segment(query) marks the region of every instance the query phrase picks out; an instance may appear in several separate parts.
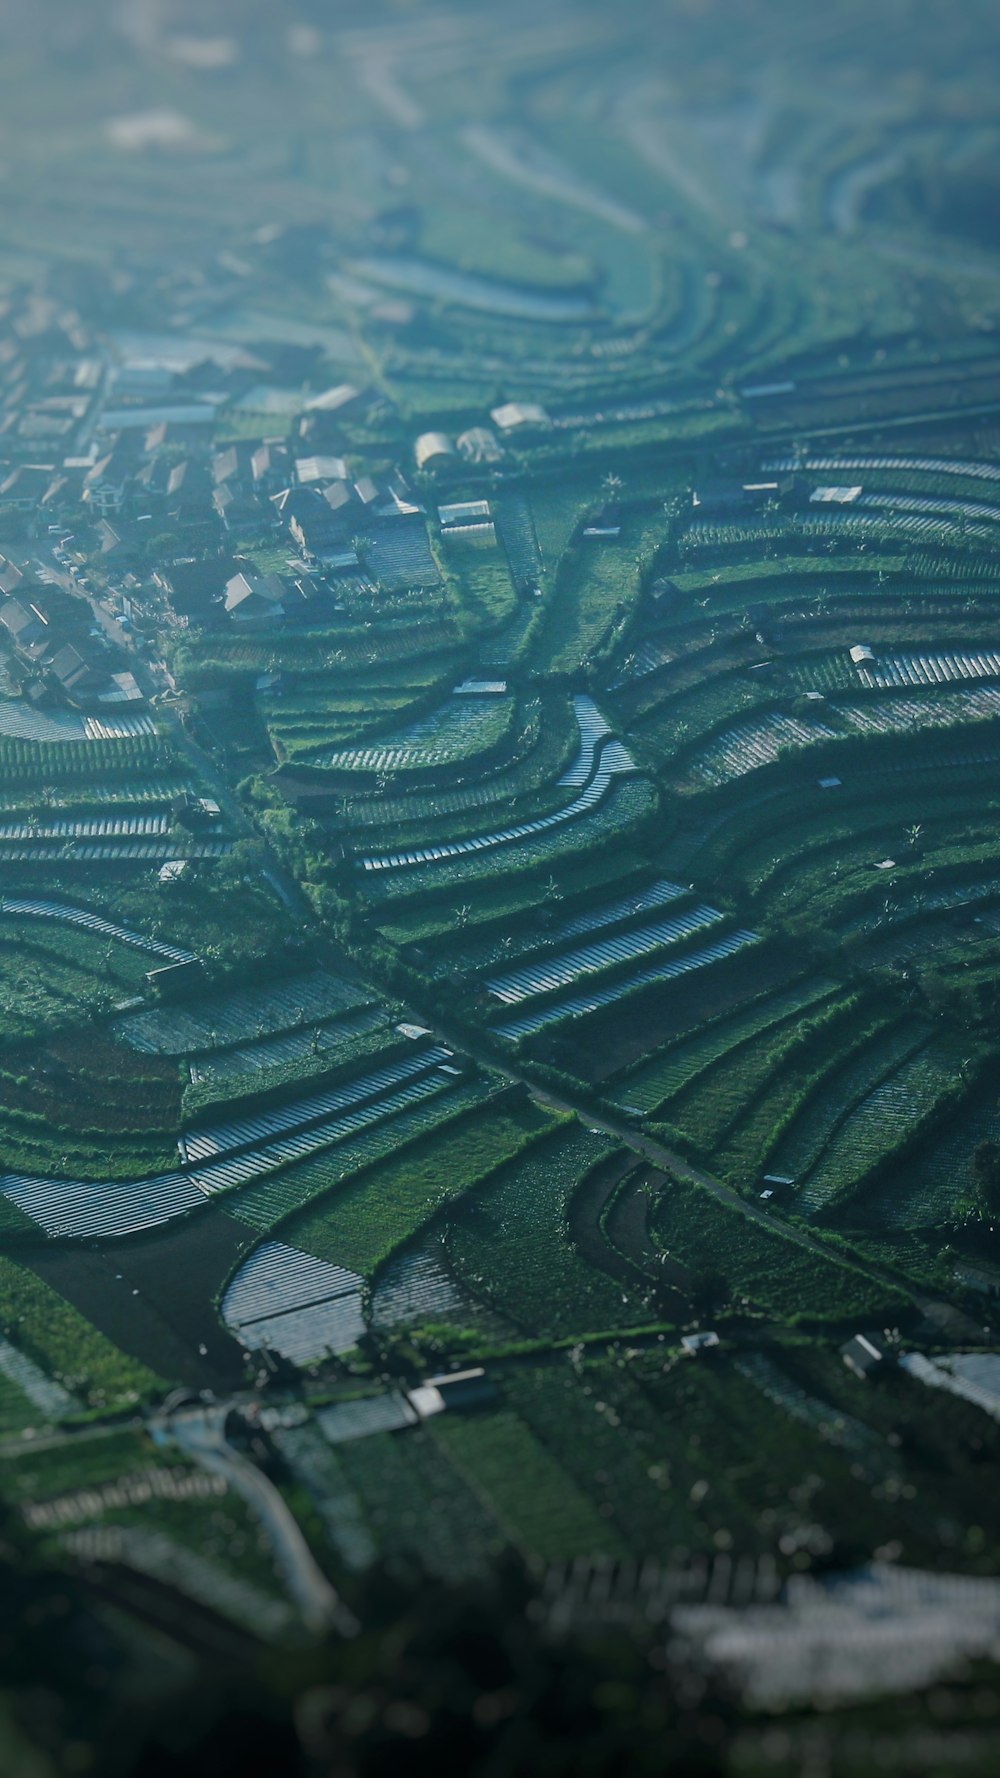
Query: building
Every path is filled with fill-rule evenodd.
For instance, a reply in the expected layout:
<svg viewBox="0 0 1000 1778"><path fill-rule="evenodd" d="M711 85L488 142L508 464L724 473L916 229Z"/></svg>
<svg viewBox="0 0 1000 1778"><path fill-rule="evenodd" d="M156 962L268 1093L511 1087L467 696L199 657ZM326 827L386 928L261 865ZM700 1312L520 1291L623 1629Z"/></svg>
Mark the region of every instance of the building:
<svg viewBox="0 0 1000 1778"><path fill-rule="evenodd" d="M517 401L502 404L491 411L491 418L498 431L502 434L547 430L552 424L550 416L545 408L538 403Z"/></svg>
<svg viewBox="0 0 1000 1778"><path fill-rule="evenodd" d="M456 446L448 435L442 432L429 432L419 436L414 443L414 459L418 470L422 471L437 468L457 457Z"/></svg>
<svg viewBox="0 0 1000 1778"><path fill-rule="evenodd" d="M500 462L505 455L503 447L491 428L484 426L469 428L458 436L456 442L458 452L466 461L476 464L490 464Z"/></svg>
<svg viewBox="0 0 1000 1778"><path fill-rule="evenodd" d="M493 520L489 502L485 500L478 500L443 505L438 508L438 518L443 531L493 530Z"/></svg>
<svg viewBox="0 0 1000 1778"><path fill-rule="evenodd" d="M841 1348L841 1356L846 1366L863 1381L884 1368L890 1355L885 1342L874 1334L862 1333L856 1335Z"/></svg>
<svg viewBox="0 0 1000 1778"><path fill-rule="evenodd" d="M233 621L244 623L269 623L281 620L284 616L283 603L286 593L283 582L275 575L257 576L240 571L225 585L224 610Z"/></svg>

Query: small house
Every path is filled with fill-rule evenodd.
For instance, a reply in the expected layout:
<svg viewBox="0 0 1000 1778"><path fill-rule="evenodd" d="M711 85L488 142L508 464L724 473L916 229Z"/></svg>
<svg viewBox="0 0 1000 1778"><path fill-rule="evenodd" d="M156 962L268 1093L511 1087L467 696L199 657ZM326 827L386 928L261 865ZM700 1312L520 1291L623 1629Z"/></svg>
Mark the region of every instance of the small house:
<svg viewBox="0 0 1000 1778"><path fill-rule="evenodd" d="M846 1366L859 1378L864 1380L883 1369L889 1357L889 1351L884 1341L874 1334L862 1333L856 1335L841 1348L841 1356Z"/></svg>

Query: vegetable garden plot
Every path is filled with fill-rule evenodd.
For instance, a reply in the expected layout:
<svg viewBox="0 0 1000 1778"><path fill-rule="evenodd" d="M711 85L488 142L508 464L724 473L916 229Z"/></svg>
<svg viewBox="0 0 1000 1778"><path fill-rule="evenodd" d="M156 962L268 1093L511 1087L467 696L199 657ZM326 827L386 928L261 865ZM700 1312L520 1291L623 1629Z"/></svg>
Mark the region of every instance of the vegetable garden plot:
<svg viewBox="0 0 1000 1778"><path fill-rule="evenodd" d="M932 1045L904 1064L869 1095L840 1125L797 1198L797 1208L808 1217L818 1215L833 1199L855 1187L872 1168L892 1154L957 1081L958 1059L940 1045Z"/></svg>
<svg viewBox="0 0 1000 1778"><path fill-rule="evenodd" d="M932 694L925 698L890 697L858 704L837 704L837 713L860 733L898 733L924 727L943 727L968 722L990 720L1000 714L1000 687L983 686L975 688L962 688L950 693Z"/></svg>
<svg viewBox="0 0 1000 1778"><path fill-rule="evenodd" d="M462 1286L520 1328L557 1338L577 1331L628 1324L629 1312L619 1285L587 1264L566 1242L567 1207L583 1176L612 1150L611 1140L576 1127L550 1138L504 1166L482 1189L449 1213L446 1240L447 1259Z"/></svg>
<svg viewBox="0 0 1000 1778"><path fill-rule="evenodd" d="M515 956L533 957L537 951L548 955L559 945L569 940L625 923L645 913L654 911L690 895L689 888L661 879L648 887L613 902L599 906L592 911L522 936L519 945L509 933L499 940L494 938L475 946L466 946L456 957L453 946L449 946L448 956L435 966L434 975L439 978L460 967L471 973L508 962Z"/></svg>
<svg viewBox="0 0 1000 1778"><path fill-rule="evenodd" d="M493 1081L462 1082L440 1073L432 1090L413 1096L384 1119L362 1123L335 1146L314 1153L291 1166L255 1180L226 1202L227 1213L246 1225L263 1232L304 1211L337 1187L353 1182L354 1176L388 1156L401 1155L408 1144L461 1122L470 1110L482 1107L498 1089Z"/></svg>
<svg viewBox="0 0 1000 1778"><path fill-rule="evenodd" d="M177 1056L242 1046L250 1036L263 1037L316 1023L339 1014L371 1004L370 997L363 988L320 970L269 984L214 995L183 1006L160 1007L119 1018L113 1025L114 1034L135 1049L152 1053Z"/></svg>
<svg viewBox="0 0 1000 1778"><path fill-rule="evenodd" d="M153 718L147 714L127 716L88 716L84 718L85 739L105 741L151 736L157 734Z"/></svg>
<svg viewBox="0 0 1000 1778"><path fill-rule="evenodd" d="M237 1082L248 1076L312 1059L319 1059L330 1049L337 1048L346 1041L366 1035L388 1023L388 1014L375 1007L335 1020L319 1021L286 1034L203 1055L190 1061L189 1072L192 1083L214 1083Z"/></svg>
<svg viewBox="0 0 1000 1778"><path fill-rule="evenodd" d="M995 524L1000 522L1000 507L990 503L924 496L883 493L863 494L856 504L861 507L935 515L958 519L960 525L966 520L985 520ZM977 525L975 535L981 535Z"/></svg>
<svg viewBox="0 0 1000 1778"><path fill-rule="evenodd" d="M195 958L192 952L132 932L85 910L51 902L7 897L0 900L0 917L38 919L78 927L91 933L96 937L113 940L171 962L194 962Z"/></svg>
<svg viewBox="0 0 1000 1778"><path fill-rule="evenodd" d="M5 846L17 841L40 840L59 841L85 839L147 837L164 837L170 832L171 819L167 814L122 815L96 818L67 818L50 822L34 821L0 823L0 845Z"/></svg>
<svg viewBox="0 0 1000 1778"><path fill-rule="evenodd" d="M347 1110L417 1077L451 1058L452 1052L442 1046L426 1048L387 1067L364 1074L339 1086L258 1115L187 1132L177 1140L182 1161L187 1165L195 1165L302 1127L336 1112Z"/></svg>
<svg viewBox="0 0 1000 1778"><path fill-rule="evenodd" d="M707 966L759 941L760 934L741 929L718 940L714 944L675 960L635 972L601 989L536 1009L515 1019L493 1027L495 1035L511 1040L518 1040L534 1033L557 1021L579 1017L608 1005L641 988L670 980Z"/></svg>
<svg viewBox="0 0 1000 1778"><path fill-rule="evenodd" d="M719 911L704 904L672 919L645 926L566 953L558 954L491 979L486 984L490 993L507 1005L515 1005L535 995L566 987L583 975L609 969L683 940L724 919Z"/></svg>
<svg viewBox="0 0 1000 1778"><path fill-rule="evenodd" d="M341 1353L354 1346L365 1330L361 1296L363 1281L358 1275L279 1242L266 1242L256 1249L233 1278L221 1301L222 1320L243 1346L251 1350L272 1349L300 1365L329 1353Z"/></svg>
<svg viewBox="0 0 1000 1778"><path fill-rule="evenodd" d="M64 805L75 809L82 803L92 804L101 808L158 805L167 807L179 798L198 794L192 779L166 775L161 776L130 777L118 782L107 780L87 780L86 785L45 786L45 807L47 812ZM0 808L27 819L26 812L37 806L38 797L29 790L0 790Z"/></svg>
<svg viewBox="0 0 1000 1778"><path fill-rule="evenodd" d="M908 1021L905 1025L876 1033L872 1043L864 1046L861 1053L825 1078L818 1078L803 1107L766 1160L769 1170L793 1177L800 1182L805 1181L846 1116L917 1051L925 1047L932 1033L927 1025Z"/></svg>
<svg viewBox="0 0 1000 1778"><path fill-rule="evenodd" d="M336 1143L451 1085L452 1077L438 1070L420 1077L368 1105L306 1128L295 1130L258 1147L187 1171L165 1174L127 1186L107 1185L11 1175L0 1176L0 1191L44 1229L50 1237L91 1239L114 1238L155 1228L201 1207L206 1198L235 1189Z"/></svg>
<svg viewBox="0 0 1000 1778"><path fill-rule="evenodd" d="M11 845L3 850L6 862L65 862L72 864L89 861L107 861L116 860L160 863L180 855L189 859L223 856L231 850L232 842L227 839L187 839L181 848L167 834L158 840L131 840L92 842L68 839L60 843Z"/></svg>
<svg viewBox="0 0 1000 1778"><path fill-rule="evenodd" d="M613 1094L618 1103L648 1114L654 1112L695 1079L698 1074L743 1044L822 1003L836 992L835 984L826 980L813 980L788 992L767 998L732 1016L716 1022L707 1029L670 1046L664 1054L650 1061L646 1061L614 1083Z"/></svg>
<svg viewBox="0 0 1000 1778"><path fill-rule="evenodd" d="M76 713L67 711L47 712L37 710L30 705L0 699L0 735L32 741L84 741L87 737L83 717Z"/></svg>
<svg viewBox="0 0 1000 1778"><path fill-rule="evenodd" d="M393 773L455 763L493 747L503 740L514 718L516 707L513 699L505 697L483 699L478 696L454 697L431 714L394 736L387 737L368 746L339 750L316 756L311 762L329 772Z"/></svg>
<svg viewBox="0 0 1000 1778"><path fill-rule="evenodd" d="M811 454L802 459L784 458L764 464L763 469L769 473L861 471L909 472L957 476L1000 483L1000 464L945 458L905 456L815 456Z"/></svg>
<svg viewBox="0 0 1000 1778"><path fill-rule="evenodd" d="M387 1264L380 1274L373 1291L370 1318L373 1326L388 1329L403 1327L448 1316L462 1309L467 1300L443 1260L440 1242L436 1240L425 1246L409 1247Z"/></svg>
<svg viewBox="0 0 1000 1778"><path fill-rule="evenodd" d="M874 663L860 663L856 670L859 681L870 689L886 689L915 686L934 687L959 681L1000 678L1000 652L983 650L971 652L962 652L880 655Z"/></svg>
<svg viewBox="0 0 1000 1778"><path fill-rule="evenodd" d="M557 1119L528 1100L506 1101L501 1092L474 1106L473 1116L453 1117L430 1127L423 1138L370 1164L357 1178L344 1181L340 1190L288 1226L288 1238L309 1251L370 1276L451 1204L482 1188L502 1165L550 1135Z"/></svg>
<svg viewBox="0 0 1000 1778"><path fill-rule="evenodd" d="M602 800L615 777L635 771L634 761L620 743L611 741L602 750L596 772L585 790L568 805L549 814L494 832L434 847L415 849L383 856L362 858L358 861L360 868L367 872L394 871L417 865L430 864L485 852L544 833L569 821L574 821L591 810Z"/></svg>
<svg viewBox="0 0 1000 1778"><path fill-rule="evenodd" d="M722 785L763 766L774 763L786 748L804 746L836 738L836 731L819 721L807 721L775 712L758 720L745 723L724 732L692 765L691 775L710 785Z"/></svg>

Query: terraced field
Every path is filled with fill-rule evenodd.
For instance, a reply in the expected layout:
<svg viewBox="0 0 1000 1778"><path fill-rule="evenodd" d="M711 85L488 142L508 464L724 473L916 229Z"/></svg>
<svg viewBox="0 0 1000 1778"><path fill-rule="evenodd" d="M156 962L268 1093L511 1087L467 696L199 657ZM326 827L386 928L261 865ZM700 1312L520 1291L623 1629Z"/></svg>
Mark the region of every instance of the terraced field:
<svg viewBox="0 0 1000 1778"><path fill-rule="evenodd" d="M208 36L144 19L81 37L43 0L0 66L7 132L21 150L0 248L0 1392L13 1565L30 1530L72 1604L97 1588L111 1633L145 1602L134 1689L159 1633L183 1642L187 1617L212 1649L238 1633L241 1671L285 1673L255 1642L312 1660L295 1577L363 1618L372 1564L390 1579L485 1580L514 1555L545 1603L520 1626L594 1625L629 1592L664 1647L657 1575L696 1574L714 1610L764 1574L787 1601L836 1570L996 1572L1000 1518L988 1485L1000 1448L980 1398L959 1399L894 1352L986 1343L998 1280L1000 916L1000 313L991 210L997 142L988 11L897 7L877 25L860 9L716 8L388 9L257 29L221 0ZM307 1757L337 1768L439 1731L372 1680L377 1710L295 1716ZM101 658L131 665L143 706L120 715L47 646L60 595ZM794 1698L777 1729L752 1716L743 1765L829 1765ZM506 1770L524 1687L477 1673L472 1718ZM652 1720L640 1688L587 1684L597 1763L608 1722ZM980 1666L923 1684L933 1736L985 1685ZM844 1342L866 1330L889 1343L871 1386L840 1362ZM54 72L37 105L19 76L50 38ZM153 64L164 108L131 107ZM375 1650L367 1621L349 1660ZM721 1719L739 1709L735 1666Z"/></svg>

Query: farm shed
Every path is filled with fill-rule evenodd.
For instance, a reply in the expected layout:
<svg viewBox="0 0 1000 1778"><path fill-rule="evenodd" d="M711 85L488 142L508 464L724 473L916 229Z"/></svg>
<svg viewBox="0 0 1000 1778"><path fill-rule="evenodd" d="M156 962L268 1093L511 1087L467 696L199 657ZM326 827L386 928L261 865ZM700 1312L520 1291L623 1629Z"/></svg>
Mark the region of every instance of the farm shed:
<svg viewBox="0 0 1000 1778"><path fill-rule="evenodd" d="M432 432L419 435L414 444L414 458L418 469L423 470L451 459L457 455L455 446L449 436L441 432Z"/></svg>
<svg viewBox="0 0 1000 1778"><path fill-rule="evenodd" d="M544 430L551 426L551 418L546 409L538 403L514 401L502 404L491 411L491 418L501 433L509 433L532 429Z"/></svg>
<svg viewBox="0 0 1000 1778"><path fill-rule="evenodd" d="M443 505L438 508L439 520L443 530L462 530L470 528L492 528L493 523L490 505L487 500L475 500Z"/></svg>
<svg viewBox="0 0 1000 1778"><path fill-rule="evenodd" d="M459 1372L443 1374L426 1380L423 1384L409 1391L409 1399L420 1418L429 1418L445 1411L470 1411L490 1404L497 1398L497 1387L480 1366Z"/></svg>
<svg viewBox="0 0 1000 1778"><path fill-rule="evenodd" d="M841 1355L845 1364L855 1375L864 1380L881 1369L889 1356L885 1343L875 1335L862 1333L855 1336L841 1348Z"/></svg>

